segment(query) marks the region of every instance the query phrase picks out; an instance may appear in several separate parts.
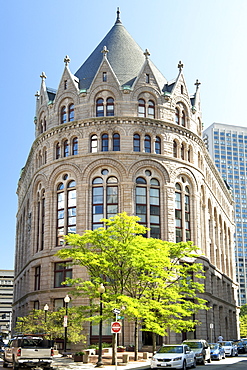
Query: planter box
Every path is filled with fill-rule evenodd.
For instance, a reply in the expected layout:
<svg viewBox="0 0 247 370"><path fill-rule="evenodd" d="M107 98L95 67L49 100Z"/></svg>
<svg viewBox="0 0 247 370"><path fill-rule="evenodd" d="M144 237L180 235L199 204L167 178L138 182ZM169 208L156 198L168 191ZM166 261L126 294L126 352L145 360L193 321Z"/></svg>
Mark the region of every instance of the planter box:
<svg viewBox="0 0 247 370"><path fill-rule="evenodd" d="M74 362L83 362L83 355L74 355Z"/></svg>
<svg viewBox="0 0 247 370"><path fill-rule="evenodd" d="M126 349L124 348L117 348L117 352L125 352Z"/></svg>

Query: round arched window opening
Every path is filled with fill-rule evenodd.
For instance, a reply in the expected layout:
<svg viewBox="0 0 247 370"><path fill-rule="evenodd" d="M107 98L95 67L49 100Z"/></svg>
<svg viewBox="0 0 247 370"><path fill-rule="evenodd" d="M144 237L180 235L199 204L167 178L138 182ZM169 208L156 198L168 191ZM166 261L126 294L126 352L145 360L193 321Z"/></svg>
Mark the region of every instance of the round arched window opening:
<svg viewBox="0 0 247 370"><path fill-rule="evenodd" d="M103 175L107 175L109 173L108 169L102 169L101 174Z"/></svg>
<svg viewBox="0 0 247 370"><path fill-rule="evenodd" d="M145 175L147 176L151 176L151 174L152 174L150 170L145 170Z"/></svg>

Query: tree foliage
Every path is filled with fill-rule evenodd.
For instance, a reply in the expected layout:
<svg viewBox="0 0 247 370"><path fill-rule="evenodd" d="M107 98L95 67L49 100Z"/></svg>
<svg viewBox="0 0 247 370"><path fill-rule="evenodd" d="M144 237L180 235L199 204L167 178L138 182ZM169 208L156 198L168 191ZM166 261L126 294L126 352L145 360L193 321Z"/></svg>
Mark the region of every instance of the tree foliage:
<svg viewBox="0 0 247 370"><path fill-rule="evenodd" d="M59 310L53 312L49 311L45 314L44 310L33 310L26 316L18 318L15 328L15 332L18 333L35 334L40 333L46 334L47 338L51 339L64 338L64 329L63 324L65 313L66 313L65 308L60 308ZM85 341L85 337L82 333L83 316L78 308L72 307L74 308L68 308L68 316L67 329L68 341L75 343Z"/></svg>
<svg viewBox="0 0 247 370"><path fill-rule="evenodd" d="M202 266L194 261L198 256L195 251L196 247L190 242L172 243L158 239L148 238L141 235L146 233L146 228L138 223L139 217L129 216L125 213L121 213L109 219L103 219L104 227L92 231L88 230L81 236L77 234L71 234L65 237L67 247L60 250L57 254L62 259L72 259L73 263L85 267L88 271L91 280L73 279L68 281L75 286L75 294L83 295L90 298L90 304L97 295L97 287L103 282L107 289L103 295L104 309L104 318L112 316L112 308L124 309L124 317L142 325L142 329L154 332L160 335L166 335L168 328L177 332L184 330L192 330L198 322L194 321L192 315L200 309L205 309L205 300L199 298L198 294L204 291Z"/></svg>
<svg viewBox="0 0 247 370"><path fill-rule="evenodd" d="M247 336L247 304L240 306L240 336L246 338Z"/></svg>

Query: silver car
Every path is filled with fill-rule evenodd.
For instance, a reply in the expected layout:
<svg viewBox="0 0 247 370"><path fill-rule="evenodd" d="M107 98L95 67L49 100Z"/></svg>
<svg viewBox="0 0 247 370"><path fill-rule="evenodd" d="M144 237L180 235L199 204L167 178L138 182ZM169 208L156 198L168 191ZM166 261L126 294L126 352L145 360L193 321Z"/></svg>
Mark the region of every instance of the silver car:
<svg viewBox="0 0 247 370"><path fill-rule="evenodd" d="M179 345L163 345L156 353L151 360L151 369L155 369L167 367L167 368L180 369L185 370L189 367L194 368L196 367L196 360L195 353L186 345L183 344Z"/></svg>

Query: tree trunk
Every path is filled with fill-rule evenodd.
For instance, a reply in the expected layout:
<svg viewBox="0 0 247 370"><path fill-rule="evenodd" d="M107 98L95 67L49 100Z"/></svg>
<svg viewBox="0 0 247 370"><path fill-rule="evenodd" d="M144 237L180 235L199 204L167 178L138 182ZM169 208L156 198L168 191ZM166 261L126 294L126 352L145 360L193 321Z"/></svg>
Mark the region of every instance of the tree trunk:
<svg viewBox="0 0 247 370"><path fill-rule="evenodd" d="M134 357L134 361L138 361L138 321L136 318L135 325L135 335L134 333L135 337L134 339L135 345L135 347L134 352L135 350Z"/></svg>
<svg viewBox="0 0 247 370"><path fill-rule="evenodd" d="M153 355L155 353L157 349L156 340L156 333L153 333L152 331L152 339L153 351Z"/></svg>
<svg viewBox="0 0 247 370"><path fill-rule="evenodd" d="M112 365L116 365L117 361L117 335L115 332L112 337Z"/></svg>

